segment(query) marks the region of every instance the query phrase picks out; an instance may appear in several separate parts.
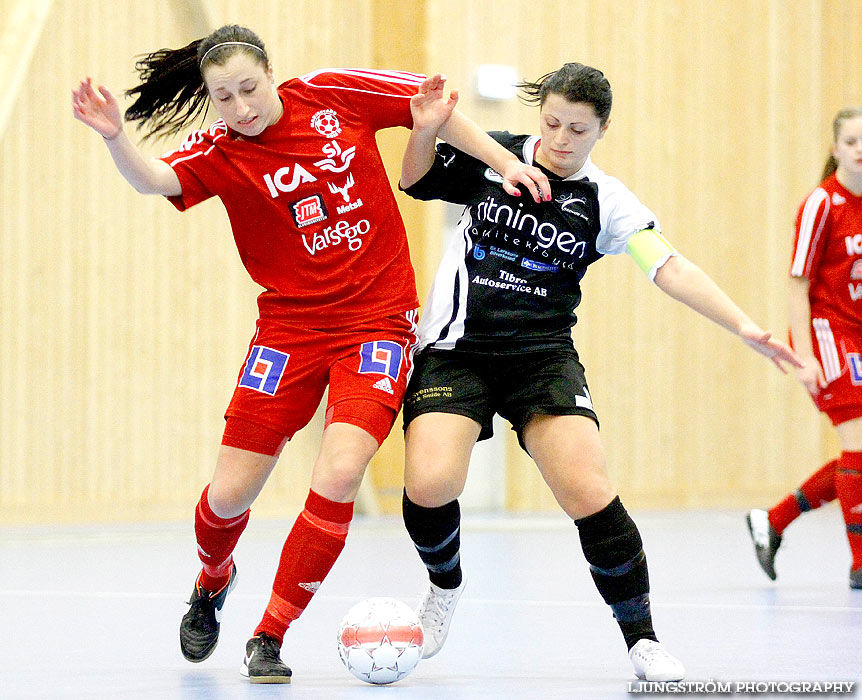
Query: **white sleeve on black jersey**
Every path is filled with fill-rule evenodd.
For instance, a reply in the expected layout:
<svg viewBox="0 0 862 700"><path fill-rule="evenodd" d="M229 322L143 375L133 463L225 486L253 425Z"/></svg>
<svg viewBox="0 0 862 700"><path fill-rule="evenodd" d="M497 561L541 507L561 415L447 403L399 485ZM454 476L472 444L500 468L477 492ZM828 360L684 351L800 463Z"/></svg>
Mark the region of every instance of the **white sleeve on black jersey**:
<svg viewBox="0 0 862 700"><path fill-rule="evenodd" d="M587 177L598 185L601 230L596 243L597 250L603 254L619 254L625 252L627 243L630 237L639 231L649 228L661 231L658 220L654 213L647 207L618 179L607 175L595 166L587 173Z"/></svg>

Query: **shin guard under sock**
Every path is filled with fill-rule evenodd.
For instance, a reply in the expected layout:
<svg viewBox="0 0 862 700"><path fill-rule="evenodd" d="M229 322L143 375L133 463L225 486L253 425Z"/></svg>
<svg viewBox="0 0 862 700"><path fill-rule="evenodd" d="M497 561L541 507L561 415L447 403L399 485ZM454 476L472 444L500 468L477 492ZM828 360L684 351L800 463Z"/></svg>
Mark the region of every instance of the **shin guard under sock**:
<svg viewBox="0 0 862 700"><path fill-rule="evenodd" d="M422 507L412 502L408 497L405 489L402 499L402 513L406 528L422 561L428 570L431 582L443 589L457 588L462 583L462 572L460 564L460 508L457 499L439 507Z"/></svg>
<svg viewBox="0 0 862 700"><path fill-rule="evenodd" d="M233 562L232 553L249 520L250 511L248 510L235 518L223 519L217 516L211 509L208 502L208 494L209 484L203 491L195 512L195 530L198 548L198 554L203 566L200 578L200 586L209 591L219 591L229 580Z"/></svg>
<svg viewBox="0 0 862 700"><path fill-rule="evenodd" d="M845 523L848 541L851 550L853 570L859 569L862 565L862 452L843 452L841 458L840 464L836 471L835 483Z"/></svg>
<svg viewBox="0 0 862 700"><path fill-rule="evenodd" d="M601 511L576 521L583 551L596 587L604 600L611 608L630 650L638 640L646 638L658 641L653 629L649 598L649 580L646 560L642 545L642 541L636 526L621 503L618 496Z"/></svg>
<svg viewBox="0 0 862 700"><path fill-rule="evenodd" d="M815 509L836 498L835 479L835 472L840 460L835 459L829 462L813 474L797 489L786 497L769 511L769 521L776 533L782 534L786 527L802 513Z"/></svg>
<svg viewBox="0 0 862 700"><path fill-rule="evenodd" d="M270 599L263 617L254 634L264 632L281 644L286 630L292 622L300 616L334 564L343 549L353 513L353 502L341 503L329 500L310 490L305 506L296 521L284 544Z"/></svg>

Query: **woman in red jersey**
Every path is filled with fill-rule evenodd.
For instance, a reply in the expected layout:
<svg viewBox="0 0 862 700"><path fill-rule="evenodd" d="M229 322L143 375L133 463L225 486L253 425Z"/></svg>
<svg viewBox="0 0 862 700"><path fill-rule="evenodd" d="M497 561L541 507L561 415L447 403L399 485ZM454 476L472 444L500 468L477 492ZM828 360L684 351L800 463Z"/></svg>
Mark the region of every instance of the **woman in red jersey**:
<svg viewBox="0 0 862 700"><path fill-rule="evenodd" d="M217 644L222 606L237 578L232 552L248 521L249 509L275 465L284 443L310 421L328 385L325 427L305 507L286 539L267 608L247 646L242 671L252 682L290 682L291 671L279 658L285 629L301 614L342 550L365 468L392 426L403 397L414 345L417 298L405 231L374 139L381 128L412 125L410 98L431 78L404 72L359 70L319 71L276 85L264 44L254 32L232 24L179 50L161 49L137 62L141 83L127 93L136 99L124 117L150 127L147 136L173 135L205 110L208 99L221 117L206 130L192 132L178 148L157 159L146 160L125 134L123 114L110 91L86 78L73 93L74 116L101 134L120 172L139 192L164 195L181 211L214 195L223 200L241 258L251 277L265 289L258 298L259 320L226 415L226 424L214 473L196 508L195 528L202 565L180 629L181 650L189 661L207 659ZM503 149L468 119L458 114L441 136L478 157L503 175L508 192L524 186L538 202L540 187L549 198L548 179Z"/></svg>
<svg viewBox="0 0 862 700"><path fill-rule="evenodd" d="M769 510L754 509L746 516L758 560L769 579L776 580L774 561L785 528L802 513L839 498L852 557L849 581L851 588L862 589L862 107L841 110L833 121L834 140L821 182L799 207L789 293L791 336L797 353L806 365L797 371L797 377L812 397L819 410L825 413L836 427L842 454L824 465L793 492Z"/></svg>

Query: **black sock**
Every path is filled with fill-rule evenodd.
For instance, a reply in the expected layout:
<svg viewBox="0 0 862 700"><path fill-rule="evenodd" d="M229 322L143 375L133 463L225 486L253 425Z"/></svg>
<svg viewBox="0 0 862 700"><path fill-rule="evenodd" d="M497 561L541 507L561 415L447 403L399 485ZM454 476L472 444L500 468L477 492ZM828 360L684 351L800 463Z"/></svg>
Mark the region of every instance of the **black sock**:
<svg viewBox="0 0 862 700"><path fill-rule="evenodd" d="M462 583L462 573L460 563L460 508L457 499L439 507L425 508L414 503L408 498L405 489L402 500L402 512L405 525L421 559L427 568L431 582L444 589L456 588Z"/></svg>
<svg viewBox="0 0 862 700"><path fill-rule="evenodd" d="M642 546L642 541L636 526L621 503L618 496L611 503L599 512L575 521L578 528L582 548L595 584L602 597L611 608L629 649L639 640L645 638L657 641L652 624L649 597L649 580L646 560Z"/></svg>

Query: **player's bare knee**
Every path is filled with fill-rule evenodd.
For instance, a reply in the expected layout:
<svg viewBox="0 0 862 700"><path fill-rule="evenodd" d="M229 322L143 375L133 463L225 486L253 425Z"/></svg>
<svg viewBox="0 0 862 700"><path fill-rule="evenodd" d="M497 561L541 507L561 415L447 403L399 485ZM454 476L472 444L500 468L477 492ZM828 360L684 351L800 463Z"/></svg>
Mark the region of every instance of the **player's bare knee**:
<svg viewBox="0 0 862 700"><path fill-rule="evenodd" d="M453 494L438 485L432 486L425 485L425 487L416 488L407 491L408 498L417 505L427 508L436 508L454 500L458 494Z"/></svg>
<svg viewBox="0 0 862 700"><path fill-rule="evenodd" d="M250 500L245 488L239 485L220 485L214 481L211 485L207 495L207 500L210 508L215 515L223 519L235 518L245 512L250 506Z"/></svg>
<svg viewBox="0 0 862 700"><path fill-rule="evenodd" d="M357 460L351 456L347 456L343 459L329 459L324 462L318 462L315 466L312 478L312 490L328 499L338 502L346 502L354 499L359 489L365 470L365 462Z"/></svg>
<svg viewBox="0 0 862 700"><path fill-rule="evenodd" d="M585 517L601 510L609 504L617 494L607 479L599 478L597 479L571 480L560 484L555 484L552 488L555 498L566 513L571 517L576 519Z"/></svg>
<svg viewBox="0 0 862 700"><path fill-rule="evenodd" d="M429 468L409 475L405 474L405 488L409 499L417 505L424 507L438 507L457 499L463 491L464 482L455 475L462 473L460 470Z"/></svg>

